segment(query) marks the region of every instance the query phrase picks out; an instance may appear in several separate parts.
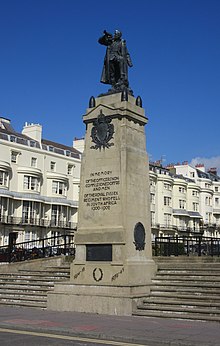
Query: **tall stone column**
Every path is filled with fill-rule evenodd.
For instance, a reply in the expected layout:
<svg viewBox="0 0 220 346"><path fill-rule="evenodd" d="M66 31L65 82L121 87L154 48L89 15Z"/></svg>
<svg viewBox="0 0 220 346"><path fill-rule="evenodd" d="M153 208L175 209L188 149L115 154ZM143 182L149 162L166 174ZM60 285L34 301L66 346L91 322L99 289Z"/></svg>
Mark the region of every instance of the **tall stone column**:
<svg viewBox="0 0 220 346"><path fill-rule="evenodd" d="M148 122L143 109L133 96L118 93L93 99L82 120L86 125L85 148L82 159L79 207L78 229L75 236L76 250L76 257L71 266L71 276L70 281L67 285L57 284L54 293L49 295L48 307L52 309L102 313L107 314L128 315L132 314L132 306L138 298L148 294L152 276L155 270L155 265L152 259L151 246L151 231L150 212L148 160L146 150L146 141L144 127Z"/></svg>

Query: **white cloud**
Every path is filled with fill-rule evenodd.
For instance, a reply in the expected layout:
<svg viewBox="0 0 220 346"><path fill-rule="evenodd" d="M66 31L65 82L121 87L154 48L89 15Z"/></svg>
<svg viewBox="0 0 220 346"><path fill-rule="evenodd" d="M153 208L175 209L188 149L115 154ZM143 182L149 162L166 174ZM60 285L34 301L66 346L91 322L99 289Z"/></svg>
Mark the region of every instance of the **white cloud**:
<svg viewBox="0 0 220 346"><path fill-rule="evenodd" d="M190 165L195 166L197 164L204 164L206 170L210 168L215 167L216 167L219 175L220 171L220 156L216 156L216 157L207 158L201 157L197 157L192 159L192 162L191 160Z"/></svg>

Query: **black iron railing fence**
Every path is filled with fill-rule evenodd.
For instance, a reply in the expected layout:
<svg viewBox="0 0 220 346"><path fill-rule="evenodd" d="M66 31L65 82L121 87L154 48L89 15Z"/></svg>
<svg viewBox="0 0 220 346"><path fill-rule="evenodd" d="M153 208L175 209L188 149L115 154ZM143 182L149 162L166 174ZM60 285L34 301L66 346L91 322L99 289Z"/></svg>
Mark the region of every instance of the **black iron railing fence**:
<svg viewBox="0 0 220 346"><path fill-rule="evenodd" d="M56 236L18 243L6 246L0 246L0 262L17 262L21 261L54 256L58 256L62 254L67 255L75 256L75 246L74 242L73 235L59 235L61 236Z"/></svg>
<svg viewBox="0 0 220 346"><path fill-rule="evenodd" d="M44 227L66 228L71 229L75 229L76 227L76 223L71 222L64 220L58 220L52 219L50 220L41 218L25 217L17 217L1 215L0 218L0 223L2 224L15 225L28 225Z"/></svg>
<svg viewBox="0 0 220 346"><path fill-rule="evenodd" d="M153 243L153 254L156 256L178 256L183 255L188 256L192 255L201 256L220 256L220 238L205 237L200 235L201 236L182 236L156 237Z"/></svg>

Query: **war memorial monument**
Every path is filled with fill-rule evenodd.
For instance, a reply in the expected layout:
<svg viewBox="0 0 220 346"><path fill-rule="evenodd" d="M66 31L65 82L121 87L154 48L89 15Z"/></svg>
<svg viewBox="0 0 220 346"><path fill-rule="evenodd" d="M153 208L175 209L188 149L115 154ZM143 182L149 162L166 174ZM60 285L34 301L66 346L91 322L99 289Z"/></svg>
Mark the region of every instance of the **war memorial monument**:
<svg viewBox="0 0 220 346"><path fill-rule="evenodd" d="M89 99L89 107L83 117L83 121L86 125L85 148L82 158L80 193L79 203L78 226L75 236L76 256L71 266L70 281L56 284L54 291L48 294L48 310L88 312L115 315L131 315L133 305L139 298L149 294L151 279L155 271L155 264L152 259L149 188L148 160L146 150L146 141L144 128L148 121L140 97L134 97L128 81L128 68L133 65L124 40L120 31L116 30L113 35L105 31L102 37L97 42L107 47L101 79L102 83L112 85L107 93Z"/></svg>

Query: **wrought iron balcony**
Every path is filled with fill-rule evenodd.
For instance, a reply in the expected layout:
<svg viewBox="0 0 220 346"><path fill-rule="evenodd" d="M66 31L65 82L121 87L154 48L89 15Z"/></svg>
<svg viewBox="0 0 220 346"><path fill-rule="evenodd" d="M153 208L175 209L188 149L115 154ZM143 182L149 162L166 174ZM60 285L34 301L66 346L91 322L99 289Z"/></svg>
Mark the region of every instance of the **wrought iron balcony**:
<svg viewBox="0 0 220 346"><path fill-rule="evenodd" d="M24 225L43 227L63 228L66 229L75 229L76 227L76 223L70 222L71 221L52 220L40 218L34 218L18 217L2 215L0 217L0 224L15 225L26 226Z"/></svg>
<svg viewBox="0 0 220 346"><path fill-rule="evenodd" d="M162 230L176 230L176 226L171 224L159 224L159 228Z"/></svg>

